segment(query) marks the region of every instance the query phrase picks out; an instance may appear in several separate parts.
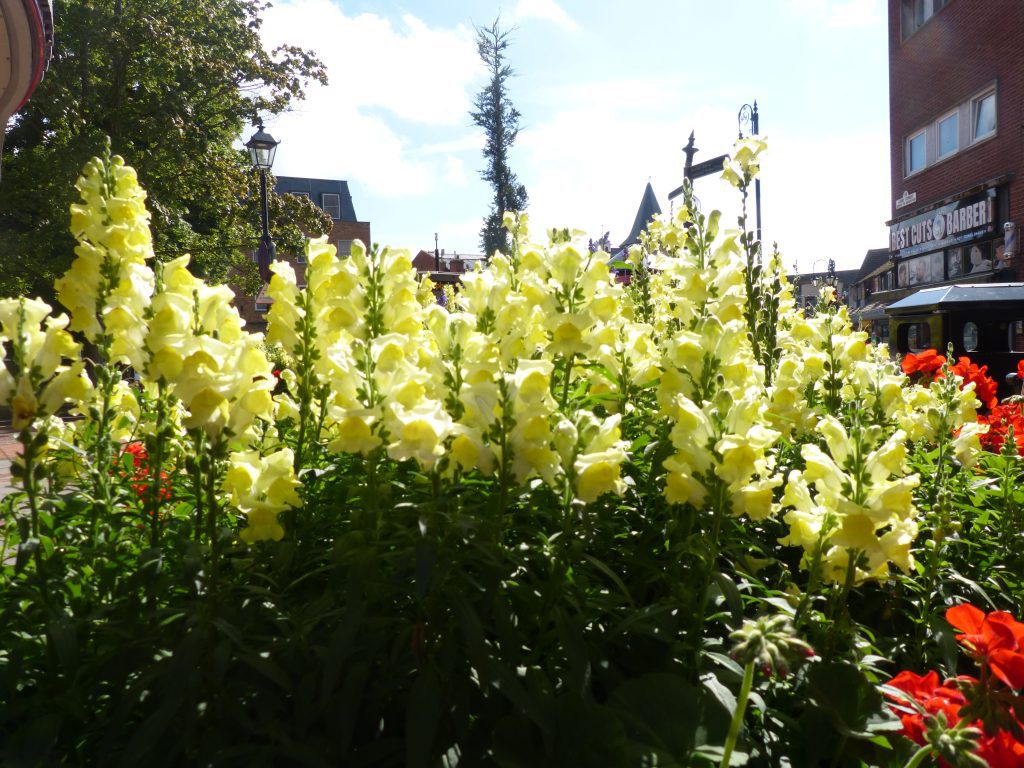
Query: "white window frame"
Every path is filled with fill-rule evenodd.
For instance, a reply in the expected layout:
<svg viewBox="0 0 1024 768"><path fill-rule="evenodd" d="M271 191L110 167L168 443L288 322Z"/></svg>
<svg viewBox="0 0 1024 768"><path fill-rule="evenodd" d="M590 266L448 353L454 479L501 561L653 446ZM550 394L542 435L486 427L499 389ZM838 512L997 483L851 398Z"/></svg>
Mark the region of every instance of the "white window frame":
<svg viewBox="0 0 1024 768"><path fill-rule="evenodd" d="M309 199L311 193L302 191L297 191L289 193L297 197L303 197Z"/></svg>
<svg viewBox="0 0 1024 768"><path fill-rule="evenodd" d="M901 37L904 42L924 26L948 4L951 0L901 0L901 21L902 31ZM920 18L918 18L918 10L920 10Z"/></svg>
<svg viewBox="0 0 1024 768"><path fill-rule="evenodd" d="M996 96L996 90L992 88L975 97L971 101L971 142L976 143L995 136L998 130L998 104ZM981 135L977 135L977 121L980 114L980 106L983 101L989 98L993 99L993 128L988 132Z"/></svg>
<svg viewBox="0 0 1024 768"><path fill-rule="evenodd" d="M905 141L905 178L918 173L928 167L928 152L927 129L923 128L908 135ZM923 161L919 167L913 168L911 166L913 156L912 147L912 142L919 137L924 141L924 146Z"/></svg>
<svg viewBox="0 0 1024 768"><path fill-rule="evenodd" d="M960 127L959 118L960 110L956 109L936 119L936 145L937 161L943 160L956 154L960 149ZM954 135L955 143L952 149L944 153L942 151L942 124L951 119L955 120L955 126Z"/></svg>
<svg viewBox="0 0 1024 768"><path fill-rule="evenodd" d="M333 220L341 220L341 196L337 193L321 193L321 206L324 211L329 214ZM333 211L335 208L338 215L334 215ZM333 205L330 203L336 203Z"/></svg>

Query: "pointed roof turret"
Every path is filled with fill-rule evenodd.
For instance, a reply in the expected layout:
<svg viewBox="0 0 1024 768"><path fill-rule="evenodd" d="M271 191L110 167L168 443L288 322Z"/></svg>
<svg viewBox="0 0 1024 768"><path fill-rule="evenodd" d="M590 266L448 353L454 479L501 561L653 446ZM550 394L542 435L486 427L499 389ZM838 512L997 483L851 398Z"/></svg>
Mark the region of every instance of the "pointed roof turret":
<svg viewBox="0 0 1024 768"><path fill-rule="evenodd" d="M639 242L640 233L646 230L648 224L654 216L662 212L650 182L648 181L632 227L628 236L621 244L620 248L627 248Z"/></svg>

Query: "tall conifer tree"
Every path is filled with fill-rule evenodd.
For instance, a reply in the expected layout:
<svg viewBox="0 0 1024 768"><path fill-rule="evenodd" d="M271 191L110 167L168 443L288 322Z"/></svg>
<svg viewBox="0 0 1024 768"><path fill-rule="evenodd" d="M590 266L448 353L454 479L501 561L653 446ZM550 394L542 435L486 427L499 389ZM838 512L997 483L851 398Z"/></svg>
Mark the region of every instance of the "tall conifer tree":
<svg viewBox="0 0 1024 768"><path fill-rule="evenodd" d="M485 217L481 233L481 246L488 257L496 251L508 252L509 244L508 234L502 227L503 214L507 211L522 211L527 205L527 193L524 185L520 184L509 166L509 151L518 134L520 114L510 100L507 85L515 71L506 62L506 52L510 43L510 30L501 31L498 18L489 28L477 27L478 54L488 69L490 80L477 96L471 115L476 125L484 129L487 137L483 155L487 165L480 175L493 187L494 195L490 213Z"/></svg>

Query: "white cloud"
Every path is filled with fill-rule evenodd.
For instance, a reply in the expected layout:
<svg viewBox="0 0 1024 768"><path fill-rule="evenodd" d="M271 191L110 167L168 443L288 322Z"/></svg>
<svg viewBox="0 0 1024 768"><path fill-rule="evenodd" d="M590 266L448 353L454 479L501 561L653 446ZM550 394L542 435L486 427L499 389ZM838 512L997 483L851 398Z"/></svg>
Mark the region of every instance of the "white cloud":
<svg viewBox="0 0 1024 768"><path fill-rule="evenodd" d="M268 127L282 143L275 170L282 175L355 179L378 195L389 197L429 194L440 179L453 175L447 149L422 153L411 138L418 127L433 126L443 128L466 125L471 85L484 77L476 52L472 30L462 24L452 29L433 27L408 13L396 22L370 13L347 17L342 9L328 0L288 0L266 10L262 32L268 49L285 42L315 51L327 67L329 86L309 86L306 100L297 104L293 111L268 121Z"/></svg>
<svg viewBox="0 0 1024 768"><path fill-rule="evenodd" d="M448 155L445 159L445 173L443 179L445 183L455 186L464 186L467 181L464 162L461 158L453 155Z"/></svg>
<svg viewBox="0 0 1024 768"><path fill-rule="evenodd" d="M816 261L834 259L840 269L860 267L867 249L887 246L888 238L885 222L890 218L889 197L889 135L884 131L827 137L781 135L769 140L769 149L764 164L762 188L764 229L764 240L769 246L774 238L784 237L779 244L787 271L797 262L802 273L812 272Z"/></svg>
<svg viewBox="0 0 1024 768"><path fill-rule="evenodd" d="M577 23L567 14L565 10L553 0L519 0L512 13L513 22L534 18L550 21L571 31L576 31L578 27Z"/></svg>
<svg viewBox="0 0 1024 768"><path fill-rule="evenodd" d="M812 17L813 21L821 20L831 28L845 29L867 27L878 24L883 20L884 5L883 0L790 0L790 6L798 14L805 17Z"/></svg>
<svg viewBox="0 0 1024 768"><path fill-rule="evenodd" d="M877 24L881 17L879 5L876 0L847 0L843 2L836 2L831 8L830 22L831 26L841 28L867 27Z"/></svg>

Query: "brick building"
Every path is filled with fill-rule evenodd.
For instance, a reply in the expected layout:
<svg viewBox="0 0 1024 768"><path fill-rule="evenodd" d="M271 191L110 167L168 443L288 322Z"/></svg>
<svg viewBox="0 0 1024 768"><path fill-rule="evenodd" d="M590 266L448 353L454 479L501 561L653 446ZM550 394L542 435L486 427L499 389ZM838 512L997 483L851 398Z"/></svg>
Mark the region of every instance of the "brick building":
<svg viewBox="0 0 1024 768"><path fill-rule="evenodd" d="M889 0L890 125L892 201L889 250L891 264L889 277L872 274L873 300L887 306L923 287L949 283L1000 282L1024 279L1024 260L1014 238L1015 227L1024 223L1024 5L1018 0Z"/></svg>
<svg viewBox="0 0 1024 768"><path fill-rule="evenodd" d="M370 224L357 218L347 181L278 176L276 180L275 191L279 194L290 194L308 197L315 204L331 216L332 227L327 240L337 247L339 256L349 255L352 241L358 239L368 246L371 241ZM262 292L256 297L240 295L236 297L236 304L250 331L263 331L266 327L266 315L272 300ZM286 254L279 251L276 258L289 262L295 270L299 286L305 286L305 254Z"/></svg>

